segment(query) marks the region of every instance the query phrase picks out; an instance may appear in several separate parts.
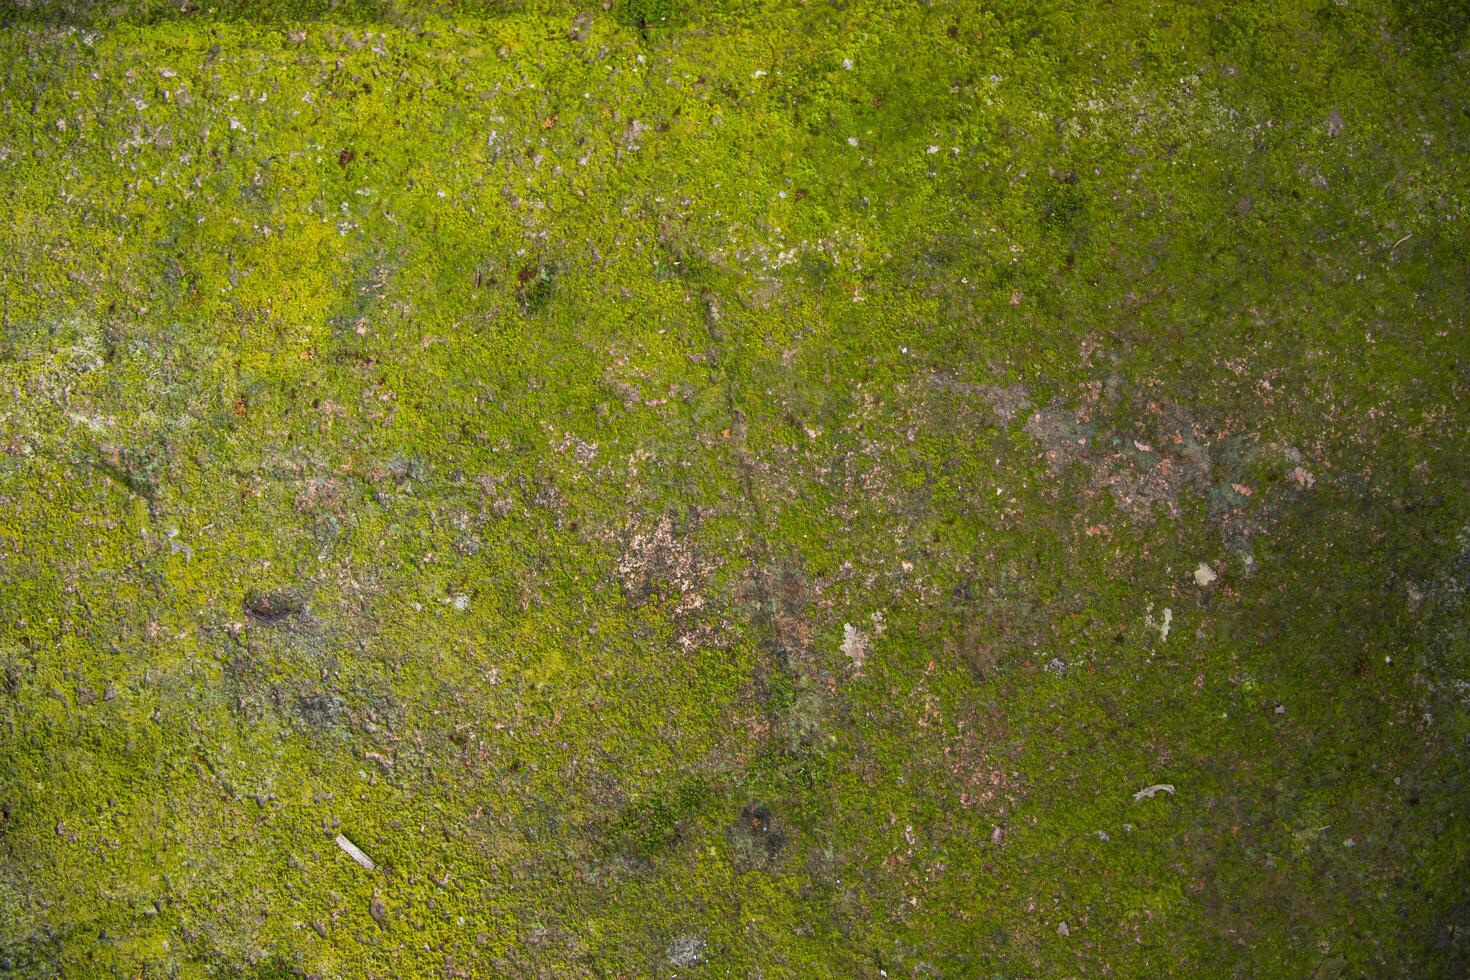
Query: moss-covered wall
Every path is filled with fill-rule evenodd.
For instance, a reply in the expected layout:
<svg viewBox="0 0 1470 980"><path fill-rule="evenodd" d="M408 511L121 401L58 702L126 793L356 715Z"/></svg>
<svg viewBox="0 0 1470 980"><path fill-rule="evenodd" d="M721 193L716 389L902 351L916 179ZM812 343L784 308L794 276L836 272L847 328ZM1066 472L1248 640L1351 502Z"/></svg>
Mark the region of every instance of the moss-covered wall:
<svg viewBox="0 0 1470 980"><path fill-rule="evenodd" d="M147 1L10 5L0 25L0 971L23 977L1043 977L1462 977L1470 967L1470 464L1470 66L1459 2L619 2L602 5ZM368 871L335 842L340 833L372 858Z"/></svg>

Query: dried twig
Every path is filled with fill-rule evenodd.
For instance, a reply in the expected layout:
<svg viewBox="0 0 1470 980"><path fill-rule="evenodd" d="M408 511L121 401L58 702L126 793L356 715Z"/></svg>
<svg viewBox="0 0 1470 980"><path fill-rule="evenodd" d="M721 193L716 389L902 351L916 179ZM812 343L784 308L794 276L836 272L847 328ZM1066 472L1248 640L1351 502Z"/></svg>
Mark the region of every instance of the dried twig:
<svg viewBox="0 0 1470 980"><path fill-rule="evenodd" d="M370 871L375 870L375 863L356 845L342 834L338 834L335 843L365 869Z"/></svg>

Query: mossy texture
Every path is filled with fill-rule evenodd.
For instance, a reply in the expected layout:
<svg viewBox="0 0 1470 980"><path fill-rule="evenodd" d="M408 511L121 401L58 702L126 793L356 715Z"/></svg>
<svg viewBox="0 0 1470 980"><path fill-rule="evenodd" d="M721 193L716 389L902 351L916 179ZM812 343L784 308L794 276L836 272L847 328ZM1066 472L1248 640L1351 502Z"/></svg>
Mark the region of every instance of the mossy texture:
<svg viewBox="0 0 1470 980"><path fill-rule="evenodd" d="M840 2L380 3L363 0L8 3L0 25L0 884L0 974L22 977L1463 977L1470 969L1470 18L1454 0Z"/></svg>

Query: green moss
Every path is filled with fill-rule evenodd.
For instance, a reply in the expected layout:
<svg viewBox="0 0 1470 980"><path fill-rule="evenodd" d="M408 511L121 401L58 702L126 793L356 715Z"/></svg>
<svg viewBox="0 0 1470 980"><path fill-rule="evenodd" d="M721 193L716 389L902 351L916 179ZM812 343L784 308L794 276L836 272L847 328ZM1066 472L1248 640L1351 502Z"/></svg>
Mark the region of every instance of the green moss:
<svg viewBox="0 0 1470 980"><path fill-rule="evenodd" d="M1185 975L1464 974L1466 587L1465 209L1464 41L1453 5L893 3L335 4L242 2L11 5L0 28L0 186L9 235L0 274L0 961L16 976ZM335 843L341 833L373 859L369 872Z"/></svg>
<svg viewBox="0 0 1470 980"><path fill-rule="evenodd" d="M637 29L647 38L649 29L669 27L677 23L684 11L686 5L680 0L619 0L615 7L616 17L621 24Z"/></svg>

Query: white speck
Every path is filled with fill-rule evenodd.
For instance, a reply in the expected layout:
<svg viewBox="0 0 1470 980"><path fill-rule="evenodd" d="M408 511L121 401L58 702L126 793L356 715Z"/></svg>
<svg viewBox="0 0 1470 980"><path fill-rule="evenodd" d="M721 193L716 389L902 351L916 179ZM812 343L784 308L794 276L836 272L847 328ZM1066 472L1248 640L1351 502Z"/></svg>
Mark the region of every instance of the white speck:
<svg viewBox="0 0 1470 980"><path fill-rule="evenodd" d="M1068 925L1064 920L1058 925L1057 930L1058 934L1064 937L1068 937L1070 935L1070 931Z"/></svg>
<svg viewBox="0 0 1470 980"><path fill-rule="evenodd" d="M937 145L930 145L926 148L926 152L931 155L939 153L940 149Z"/></svg>
<svg viewBox="0 0 1470 980"><path fill-rule="evenodd" d="M855 671L860 672L866 658L868 650L867 638L864 634L850 623L844 623L844 638L840 651L849 658Z"/></svg>
<svg viewBox="0 0 1470 980"><path fill-rule="evenodd" d="M849 137L848 140L849 145L856 148L859 144L858 138L854 136L855 137Z"/></svg>
<svg viewBox="0 0 1470 980"><path fill-rule="evenodd" d="M842 65L843 69L850 71L853 69L853 61L849 58L843 60Z"/></svg>
<svg viewBox="0 0 1470 980"><path fill-rule="evenodd" d="M454 609L458 611L465 611L469 606L469 596L462 594L458 594L453 597L452 604Z"/></svg>
<svg viewBox="0 0 1470 980"><path fill-rule="evenodd" d="M1134 800L1137 801L1147 798L1152 798L1161 792L1166 792L1172 796L1175 792L1175 787L1170 784L1154 784L1138 791L1133 796Z"/></svg>
<svg viewBox="0 0 1470 980"><path fill-rule="evenodd" d="M1193 574L1194 580L1199 587L1206 587L1215 581L1218 577L1217 573L1206 563L1201 563Z"/></svg>
<svg viewBox="0 0 1470 980"><path fill-rule="evenodd" d="M752 74L752 78L758 79L767 76L767 71L763 69L756 69Z"/></svg>
<svg viewBox="0 0 1470 980"><path fill-rule="evenodd" d="M106 431L107 425L103 422L78 412L73 411L67 413L67 417L75 423L84 425L93 432L101 432Z"/></svg>
<svg viewBox="0 0 1470 980"><path fill-rule="evenodd" d="M1274 713L1277 715L1283 715L1286 713L1286 709L1284 705L1277 704L1274 709Z"/></svg>

